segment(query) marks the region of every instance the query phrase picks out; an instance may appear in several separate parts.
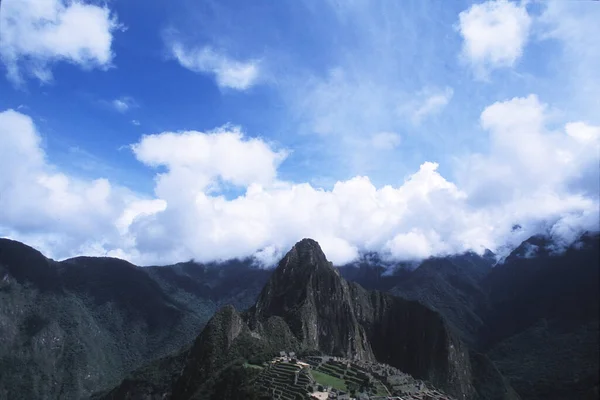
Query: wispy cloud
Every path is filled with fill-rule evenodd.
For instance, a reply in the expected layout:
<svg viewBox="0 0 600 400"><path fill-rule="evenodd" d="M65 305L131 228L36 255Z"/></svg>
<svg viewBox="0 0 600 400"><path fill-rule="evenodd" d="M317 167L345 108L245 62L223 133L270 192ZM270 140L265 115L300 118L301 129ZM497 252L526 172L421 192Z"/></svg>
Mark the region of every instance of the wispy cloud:
<svg viewBox="0 0 600 400"><path fill-rule="evenodd" d="M140 126L141 124L139 120L135 120L135 119L131 121L132 124L136 126Z"/></svg>
<svg viewBox="0 0 600 400"><path fill-rule="evenodd" d="M561 71L560 75L553 85L569 88L569 93L563 97L564 102L563 106L569 105L578 111L584 111L589 120L600 122L600 95L600 75L597 70L600 63L600 47L597 39L600 35L600 5L596 2L574 2L552 1L547 4L542 14L537 20L537 38L544 41L546 45L556 41L560 44L562 52L559 57L554 57L552 61L556 70Z"/></svg>
<svg viewBox="0 0 600 400"><path fill-rule="evenodd" d="M415 95L416 99L413 101L401 106L400 110L408 113L414 124L419 124L428 117L441 112L451 100L454 92L452 88L447 87L442 90L436 90L429 88L421 90Z"/></svg>
<svg viewBox="0 0 600 400"><path fill-rule="evenodd" d="M181 42L169 40L167 45L171 54L179 64L185 68L195 72L214 75L218 87L227 88L243 91L248 89L257 83L259 78L259 61L255 60L239 61L231 58L223 53L218 52L209 46L188 48L184 46Z"/></svg>
<svg viewBox="0 0 600 400"><path fill-rule="evenodd" d="M392 132L381 132L374 134L371 138L371 142L374 147L379 150L388 150L393 149L400 145L401 141L401 137L399 134Z"/></svg>
<svg viewBox="0 0 600 400"><path fill-rule="evenodd" d="M125 113L134 107L137 107L137 104L135 100L131 97L127 96L124 96L119 98L112 100L111 104L113 108L117 111L121 113Z"/></svg>
<svg viewBox="0 0 600 400"><path fill-rule="evenodd" d="M34 0L3 1L0 14L0 58L6 67L8 79L16 84L22 84L25 75L32 76L43 82L48 82L52 80L51 66L53 62L64 61L78 65L84 68L106 68L111 65L113 55L112 48L113 34L120 26L108 7L61 0L48 0L41 3Z"/></svg>
<svg viewBox="0 0 600 400"><path fill-rule="evenodd" d="M68 148L69 163L73 166L88 173L100 173L102 174L115 171L115 169L113 165L94 154L80 147L75 146Z"/></svg>
<svg viewBox="0 0 600 400"><path fill-rule="evenodd" d="M298 66L307 65L306 60L295 59L285 68L280 68L279 86L289 108L291 120L302 134L318 136L318 140L327 151L325 157L332 164L318 168L342 175L369 174L377 183L392 178L392 170L408 173L405 162L418 163L421 158L417 152L401 157L392 150L415 148L417 140L426 141L434 134L414 127L433 115L441 112L453 95L452 88L445 88L454 78L455 69L449 68L446 61L449 57L456 58L455 50L444 42L452 40L451 45L461 44L456 40L448 37L438 30L432 30L432 17L427 7L410 7L410 13L402 4L395 2L324 2L312 27L323 36L310 52L325 60L325 68L317 69L307 68L299 70ZM425 95L421 93L424 87L435 88ZM398 134L371 137L383 132ZM403 146L397 145L401 136Z"/></svg>

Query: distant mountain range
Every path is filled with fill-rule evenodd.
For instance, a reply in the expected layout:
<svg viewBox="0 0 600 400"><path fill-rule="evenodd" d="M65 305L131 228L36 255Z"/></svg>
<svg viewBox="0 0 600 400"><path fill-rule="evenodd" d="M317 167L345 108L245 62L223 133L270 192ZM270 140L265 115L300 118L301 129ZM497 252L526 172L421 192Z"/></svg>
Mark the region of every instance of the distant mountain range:
<svg viewBox="0 0 600 400"><path fill-rule="evenodd" d="M251 389L252 374L239 366L242 362L267 360L280 350L326 354L383 362L426 381L460 399L590 399L598 398L599 235L587 234L559 255L548 238L531 237L496 267L490 253L482 256L472 253L424 260L417 266L383 265L371 256L349 266L332 267L316 242L306 238L295 245L274 270L258 269L250 259L206 266L192 262L160 267L137 267L119 259L82 257L56 262L22 243L0 238L0 379L0 399L116 399L261 398Z"/></svg>

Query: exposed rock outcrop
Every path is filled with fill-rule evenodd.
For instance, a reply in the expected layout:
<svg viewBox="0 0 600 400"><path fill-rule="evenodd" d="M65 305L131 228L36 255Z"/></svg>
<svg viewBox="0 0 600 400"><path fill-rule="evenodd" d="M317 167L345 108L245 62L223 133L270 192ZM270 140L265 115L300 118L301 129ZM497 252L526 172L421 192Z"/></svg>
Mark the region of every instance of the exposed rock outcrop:
<svg viewBox="0 0 600 400"><path fill-rule="evenodd" d="M220 311L207 326L195 344L188 364L174 390L174 398L187 398L201 390L208 371L216 371L220 367L205 360L219 357L221 369L245 351L264 349L281 350L287 349L304 350L317 350L326 354L387 363L421 379L425 379L461 399L472 399L475 393L471 381L471 370L468 350L446 325L438 313L416 302L406 300L376 291L370 292L357 285L346 282L327 260L318 243L310 239L304 239L295 245L281 261L262 291L255 305L243 316L228 308ZM226 356L213 354L216 350L229 349ZM285 338L282 343L274 343L274 338ZM242 326L242 318L248 323Z"/></svg>
<svg viewBox="0 0 600 400"><path fill-rule="evenodd" d="M354 310L350 286L330 264L316 242L310 239L304 239L295 245L282 260L259 296L255 307L250 309L250 321L263 321L272 316L279 316L288 324L292 332L304 348L318 349L327 354L347 356L351 355L363 359L374 360L374 356L364 330L358 320Z"/></svg>

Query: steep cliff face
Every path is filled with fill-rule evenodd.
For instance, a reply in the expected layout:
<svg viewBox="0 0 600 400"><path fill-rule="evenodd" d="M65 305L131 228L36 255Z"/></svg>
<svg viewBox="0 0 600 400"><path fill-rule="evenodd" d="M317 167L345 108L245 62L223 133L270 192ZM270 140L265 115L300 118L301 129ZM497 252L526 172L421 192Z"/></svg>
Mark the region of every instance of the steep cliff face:
<svg viewBox="0 0 600 400"><path fill-rule="evenodd" d="M366 333L374 355L377 360L394 366L420 379L424 379L452 393L459 398L470 398L473 393L468 349L446 326L439 314L418 303L375 291L369 292L356 284L351 284L351 294L356 317Z"/></svg>
<svg viewBox="0 0 600 400"><path fill-rule="evenodd" d="M481 286L481 282L490 272L495 261L494 254L488 251L482 256L472 252L449 256L428 258L419 263L384 263L375 255L363 255L360 260L339 268L343 277L349 281L358 283L364 288L370 290L380 290L405 299L416 301L439 313L454 332L458 333L461 340L472 346L477 346L478 333L483 323L479 312L487 309L487 295Z"/></svg>
<svg viewBox="0 0 600 400"><path fill-rule="evenodd" d="M222 379L221 375L228 373L229 367L259 357L263 357L262 361L267 361L281 350L298 351L301 347L287 325L280 317L272 316L263 321L257 323L250 329L247 313L239 313L231 306L225 306L216 313L206 326L189 351L181 374L172 387L172 399L199 399L214 398L214 391L217 384Z"/></svg>
<svg viewBox="0 0 600 400"><path fill-rule="evenodd" d="M299 341L303 347L310 349L318 349L327 354L345 356L352 355L361 359L375 360L363 328L358 322L353 308L349 285L330 264L316 242L310 239L304 239L295 245L282 260L258 298L255 308L250 310L254 312L253 318L261 322L272 316L280 316L289 326L291 331Z"/></svg>
<svg viewBox="0 0 600 400"><path fill-rule="evenodd" d="M369 292L356 284L349 284L327 260L317 242L305 238L295 245L280 263L261 293L255 306L249 310L249 322L257 324L273 316L280 317L289 327L303 349L315 349L327 354L367 360L375 360L392 365L418 378L427 380L462 399L471 398L474 392L471 383L471 374L468 350L447 327L438 313L416 302L406 300L376 291Z"/></svg>
<svg viewBox="0 0 600 400"><path fill-rule="evenodd" d="M520 397L507 380L499 371L490 359L486 355L472 351L470 358L473 376L473 383L477 393L476 397L480 399L493 400L520 400Z"/></svg>
<svg viewBox="0 0 600 400"><path fill-rule="evenodd" d="M379 264L342 268L343 274L356 282L385 290L396 296L417 301L440 313L451 330L460 334L460 339L470 346L474 387L480 398L499 399L514 398L518 393L527 399L580 399L595 391L598 383L600 288L600 235L588 231L567 247L547 236L533 236L516 248L506 259L492 267L494 258L489 251L481 257L471 253L424 260L416 269L408 271L382 268ZM374 346L375 356L379 356Z"/></svg>
<svg viewBox="0 0 600 400"><path fill-rule="evenodd" d="M481 286L481 282L492 269L492 263L489 258L481 257L473 253L467 253L460 255L437 258L431 258L423 261L419 267L390 291L393 295L417 301L440 313L448 324L460 335L461 340L473 346L477 341L477 334L483 323L477 311L487 305L487 297Z"/></svg>
<svg viewBox="0 0 600 400"><path fill-rule="evenodd" d="M235 341L243 331L248 331L248 329L239 313L231 306L226 306L217 312L214 316L208 323L193 345L188 355L183 371L173 394L175 398L189 398L202 382L226 363L227 359L227 355Z"/></svg>

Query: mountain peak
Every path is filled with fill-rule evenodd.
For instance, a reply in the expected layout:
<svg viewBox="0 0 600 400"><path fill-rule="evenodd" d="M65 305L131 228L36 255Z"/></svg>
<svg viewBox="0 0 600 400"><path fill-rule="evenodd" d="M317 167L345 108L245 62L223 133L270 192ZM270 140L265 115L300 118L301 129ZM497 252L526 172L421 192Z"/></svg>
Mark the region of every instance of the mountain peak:
<svg viewBox="0 0 600 400"><path fill-rule="evenodd" d="M374 358L365 338L365 333L358 323L352 307L348 284L326 258L318 243L311 239L303 239L294 246L281 261L259 296L254 309L256 321L264 321L273 316L282 318L288 325L292 333L303 347L311 349L319 349L327 354L338 355L354 354L370 360Z"/></svg>
<svg viewBox="0 0 600 400"><path fill-rule="evenodd" d="M295 252L304 260L301 261L309 261L304 259L307 257L313 257L313 261L324 259L326 259L325 255L318 242L312 239L308 238L304 238L295 244L292 248L288 254Z"/></svg>
<svg viewBox="0 0 600 400"><path fill-rule="evenodd" d="M303 239L297 242L293 247L299 250L306 251L313 251L322 252L322 250L318 242L310 238L303 238Z"/></svg>
<svg viewBox="0 0 600 400"><path fill-rule="evenodd" d="M282 259L259 297L259 305L263 302L271 303L274 297L279 299L274 302L279 305L290 302L297 305L303 302L307 294L307 290L313 281L323 282L324 281L332 282L340 279L339 274L328 260L317 242L311 239L305 238L295 244Z"/></svg>
<svg viewBox="0 0 600 400"><path fill-rule="evenodd" d="M326 270L335 271L331 262L328 261L318 242L312 239L304 238L295 244L279 263L276 273L291 277L300 273L304 275L309 271L313 272L319 270Z"/></svg>

